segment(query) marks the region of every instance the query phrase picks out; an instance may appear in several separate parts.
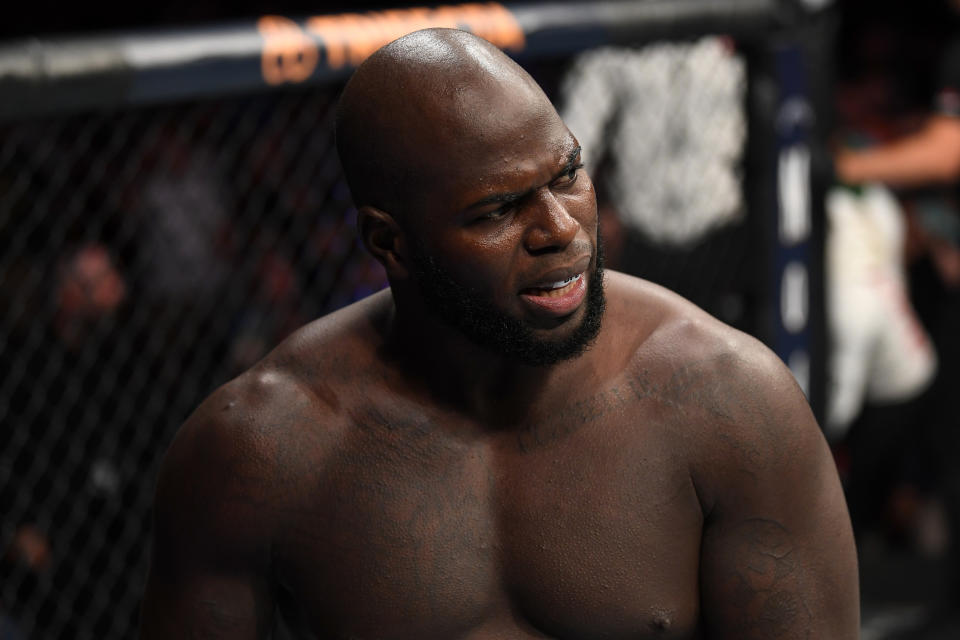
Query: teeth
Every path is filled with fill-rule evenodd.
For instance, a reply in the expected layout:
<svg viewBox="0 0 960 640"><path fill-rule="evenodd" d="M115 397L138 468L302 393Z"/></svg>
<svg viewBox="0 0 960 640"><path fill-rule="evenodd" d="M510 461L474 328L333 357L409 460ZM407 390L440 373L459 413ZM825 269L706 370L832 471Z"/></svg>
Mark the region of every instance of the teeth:
<svg viewBox="0 0 960 640"><path fill-rule="evenodd" d="M550 297L559 297L564 295L571 289L571 285L581 279L583 274L582 273L565 280L552 283L545 284L541 286L526 290L531 295Z"/></svg>
<svg viewBox="0 0 960 640"><path fill-rule="evenodd" d="M550 284L543 288L547 289L557 289L565 286L576 280L580 277L580 274L572 277L566 280Z"/></svg>

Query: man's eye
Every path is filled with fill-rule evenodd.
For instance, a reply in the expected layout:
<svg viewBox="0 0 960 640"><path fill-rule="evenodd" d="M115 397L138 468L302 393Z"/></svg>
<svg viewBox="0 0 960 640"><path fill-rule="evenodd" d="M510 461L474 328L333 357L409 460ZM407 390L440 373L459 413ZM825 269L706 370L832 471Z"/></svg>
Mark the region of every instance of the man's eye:
<svg viewBox="0 0 960 640"><path fill-rule="evenodd" d="M567 185L571 185L576 181L579 169L583 167L583 163L580 163L570 168L570 169L562 178L561 183Z"/></svg>
<svg viewBox="0 0 960 640"><path fill-rule="evenodd" d="M494 210L486 212L476 218L477 221L486 221L497 220L507 215L512 208L512 204L506 204Z"/></svg>

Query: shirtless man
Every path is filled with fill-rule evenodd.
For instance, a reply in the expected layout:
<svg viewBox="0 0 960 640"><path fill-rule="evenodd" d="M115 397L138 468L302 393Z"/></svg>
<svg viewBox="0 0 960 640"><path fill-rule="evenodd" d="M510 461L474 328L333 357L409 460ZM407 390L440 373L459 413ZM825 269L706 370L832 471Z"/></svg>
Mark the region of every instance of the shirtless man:
<svg viewBox="0 0 960 640"><path fill-rule="evenodd" d="M492 45L462 31L426 29L382 47L357 70L340 101L337 126L338 147L358 208L362 240L387 271L391 288L304 327L248 372L213 393L181 429L165 460L158 486L153 560L142 611L142 638L267 638L279 619L297 619L305 637L340 639L703 638L857 638L858 588L854 546L841 488L825 441L791 375L767 349L658 286L601 268L594 190L580 163L578 145L534 80Z"/></svg>

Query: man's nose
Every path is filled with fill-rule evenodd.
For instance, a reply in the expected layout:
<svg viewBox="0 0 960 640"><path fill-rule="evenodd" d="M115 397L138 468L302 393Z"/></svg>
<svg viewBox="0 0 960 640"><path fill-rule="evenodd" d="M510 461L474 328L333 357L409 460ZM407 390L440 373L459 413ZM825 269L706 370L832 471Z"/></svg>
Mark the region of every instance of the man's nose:
<svg viewBox="0 0 960 640"><path fill-rule="evenodd" d="M580 228L580 223L571 215L563 204L549 188L538 190L530 202L528 214L530 218L526 231L525 240L525 247L532 253L540 253L555 250L563 250L574 240Z"/></svg>

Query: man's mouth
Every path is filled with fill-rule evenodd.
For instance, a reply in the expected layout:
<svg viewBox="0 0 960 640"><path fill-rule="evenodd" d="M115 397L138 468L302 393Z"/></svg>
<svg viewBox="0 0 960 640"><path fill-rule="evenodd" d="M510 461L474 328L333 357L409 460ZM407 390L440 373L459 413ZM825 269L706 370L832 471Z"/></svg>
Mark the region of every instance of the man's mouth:
<svg viewBox="0 0 960 640"><path fill-rule="evenodd" d="M565 280L548 284L541 287L533 288L524 291L525 294L534 296L551 297L561 297L570 292L575 287L577 283L583 276L582 272Z"/></svg>
<svg viewBox="0 0 960 640"><path fill-rule="evenodd" d="M520 297L530 309L538 314L546 314L553 317L561 317L571 314L580 307L586 295L586 279L582 272L564 280L548 283L522 291Z"/></svg>

